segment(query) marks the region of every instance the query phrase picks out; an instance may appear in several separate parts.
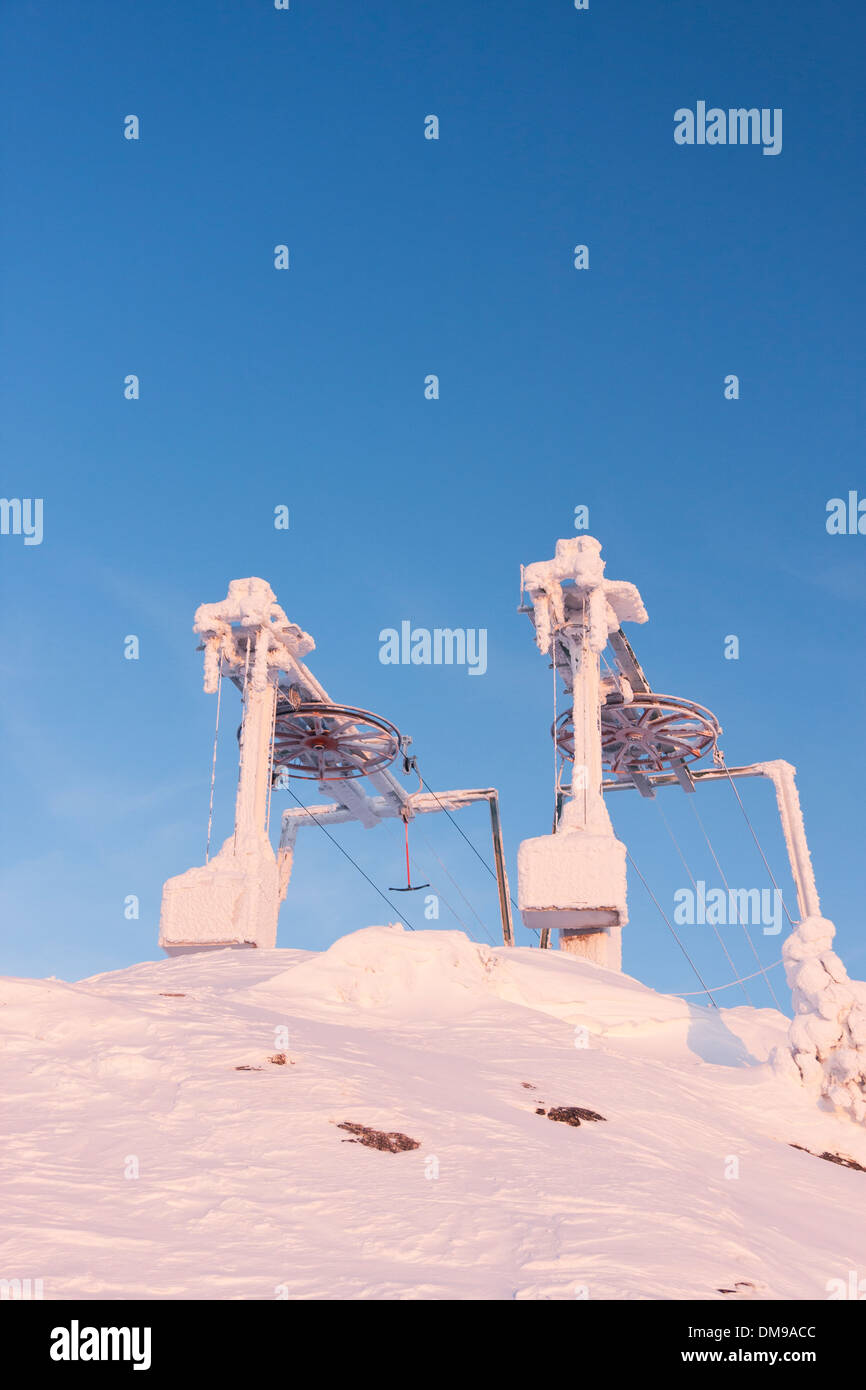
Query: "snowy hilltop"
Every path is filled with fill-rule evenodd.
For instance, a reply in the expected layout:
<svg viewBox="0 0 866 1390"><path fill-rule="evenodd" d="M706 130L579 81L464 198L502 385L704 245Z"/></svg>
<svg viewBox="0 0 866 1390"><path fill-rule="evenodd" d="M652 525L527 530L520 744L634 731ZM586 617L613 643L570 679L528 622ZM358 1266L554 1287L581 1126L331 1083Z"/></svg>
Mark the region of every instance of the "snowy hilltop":
<svg viewBox="0 0 866 1390"><path fill-rule="evenodd" d="M866 1127L820 1107L813 1092L778 1064L790 1021L774 1010L704 1008L649 989L627 976L558 952L478 946L461 933L382 926L354 932L320 954L296 950L225 950L140 965L73 984L55 980L0 979L0 1026L5 1124L2 1191L5 1277L38 1280L45 1299L820 1299L849 1296L866 1274Z"/></svg>

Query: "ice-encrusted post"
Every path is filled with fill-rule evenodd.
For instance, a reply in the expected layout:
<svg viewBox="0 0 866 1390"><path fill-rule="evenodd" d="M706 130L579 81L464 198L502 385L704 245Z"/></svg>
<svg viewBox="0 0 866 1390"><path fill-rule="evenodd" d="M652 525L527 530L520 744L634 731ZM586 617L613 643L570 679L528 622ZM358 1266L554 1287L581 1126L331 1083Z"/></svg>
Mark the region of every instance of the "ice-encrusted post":
<svg viewBox="0 0 866 1390"><path fill-rule="evenodd" d="M761 772L773 782L782 829L798 900L799 911L802 919L820 916L820 904L795 778L796 768L781 759L755 765Z"/></svg>
<svg viewBox="0 0 866 1390"><path fill-rule="evenodd" d="M276 688L281 672L298 672L301 658L314 648L313 639L288 620L269 585L259 577L231 581L225 601L198 607L193 628L204 640L204 690L215 693L221 678L229 677L244 693L234 830L211 861L168 880L163 888L159 944L170 954L199 949L232 946L275 946L279 903L285 887L268 834L267 823Z"/></svg>
<svg viewBox="0 0 866 1390"><path fill-rule="evenodd" d="M801 917L783 944L782 955L786 977L792 994L793 1018L788 1033L789 1051L776 1049L775 1062L782 1070L790 1070L793 1058L794 1074L830 1104L858 1121L866 1121L866 983L850 979L844 964L833 948L835 923L822 916L795 780L795 768L786 762L779 760L758 765L773 782Z"/></svg>
<svg viewBox="0 0 866 1390"><path fill-rule="evenodd" d="M270 762L270 749L276 691L275 682L267 677L267 633L263 627L250 639L251 667L245 682L243 714L239 755L239 773L236 803L234 842L235 853L249 845L256 847L266 833Z"/></svg>
<svg viewBox="0 0 866 1390"><path fill-rule="evenodd" d="M614 835L602 790L601 697L600 658L611 631L618 630L622 621L646 622L647 615L635 585L605 580L600 543L589 535L557 541L555 559L527 566L523 582L530 598L537 645L551 659L573 697L574 758L571 791L554 834L522 841L518 855L518 895L523 921L528 927L558 929L561 948L613 969L621 969L621 929L626 923L626 848Z"/></svg>

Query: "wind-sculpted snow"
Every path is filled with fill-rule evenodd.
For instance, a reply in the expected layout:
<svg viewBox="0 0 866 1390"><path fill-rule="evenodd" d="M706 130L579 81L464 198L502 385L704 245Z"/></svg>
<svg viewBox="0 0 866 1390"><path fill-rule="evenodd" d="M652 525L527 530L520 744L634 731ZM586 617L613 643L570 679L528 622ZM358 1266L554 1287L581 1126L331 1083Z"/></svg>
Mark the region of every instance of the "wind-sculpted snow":
<svg viewBox="0 0 866 1390"><path fill-rule="evenodd" d="M4 1141L0 1153L0 1222L5 1240L0 1279L42 1279L45 1298L436 1299L820 1298L866 1273L866 1173L813 1155L842 1154L866 1165L866 1129L817 1105L813 1093L766 1063L772 1049L786 1046L788 1020L773 1010L701 1008L557 952L476 946L461 934L376 927L343 938L327 951L229 950L149 963L80 982L0 980L0 1057ZM550 1114L604 1116L603 1122L550 1123Z"/></svg>
<svg viewBox="0 0 866 1390"><path fill-rule="evenodd" d="M835 931L834 923L822 917L812 916L801 921L784 942L782 952L787 979L792 992L794 1016L789 1033L790 1050L799 1073L806 1084L820 1092L830 1104L848 1113L857 1121L866 1121L866 983L849 979L845 966L832 948Z"/></svg>

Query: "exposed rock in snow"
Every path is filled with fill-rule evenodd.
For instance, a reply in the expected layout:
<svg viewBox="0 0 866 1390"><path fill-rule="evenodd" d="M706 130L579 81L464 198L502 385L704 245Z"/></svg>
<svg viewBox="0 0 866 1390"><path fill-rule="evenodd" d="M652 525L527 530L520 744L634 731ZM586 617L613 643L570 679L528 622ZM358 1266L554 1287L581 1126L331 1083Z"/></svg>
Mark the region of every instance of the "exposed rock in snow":
<svg viewBox="0 0 866 1390"><path fill-rule="evenodd" d="M395 1153L412 1151L419 1148L420 1144L406 1135L398 1132L386 1132L374 1130L369 1127L349 1122L343 1122L337 1126L340 1130L345 1130L354 1135L353 1139L344 1142L358 1143L381 1151Z"/></svg>
<svg viewBox="0 0 866 1390"><path fill-rule="evenodd" d="M866 983L849 979L843 963L832 949L836 926L828 919L811 915L798 924L783 944L782 953L788 983L792 991L794 1015L789 1032L790 1049L799 1075L807 1085L819 1092L834 1106L860 1121L866 1120ZM777 1064L784 1068L784 1057L777 1057Z"/></svg>
<svg viewBox="0 0 866 1390"><path fill-rule="evenodd" d="M547 1118L553 1121L565 1123L574 1127L579 1127L582 1122L594 1122L603 1121L605 1117L593 1111L580 1107L569 1106L565 1107L555 1107L547 1112ZM543 1109L536 1112L544 1115Z"/></svg>

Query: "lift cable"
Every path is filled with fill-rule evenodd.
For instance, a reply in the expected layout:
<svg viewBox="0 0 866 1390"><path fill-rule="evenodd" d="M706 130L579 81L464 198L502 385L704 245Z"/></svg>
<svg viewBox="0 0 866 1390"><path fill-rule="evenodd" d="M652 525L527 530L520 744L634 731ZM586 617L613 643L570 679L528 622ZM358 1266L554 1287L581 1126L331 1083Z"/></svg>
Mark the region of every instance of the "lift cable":
<svg viewBox="0 0 866 1390"><path fill-rule="evenodd" d="M435 801L445 815L472 850L475 855L491 875L495 878L495 872L489 865L430 786L418 770L418 775L422 784ZM512 897L513 906L517 906Z"/></svg>
<svg viewBox="0 0 866 1390"><path fill-rule="evenodd" d="M434 848L425 834L422 839L428 850L434 857L477 921L491 944L495 947L496 943L490 930L464 892ZM442 897L449 909L470 935L468 928L452 906Z"/></svg>
<svg viewBox="0 0 866 1390"><path fill-rule="evenodd" d="M461 836L466 842L491 876L496 879L496 872L487 862L442 802L423 777L419 771L419 779L424 787L433 797L439 807ZM509 892L510 902L517 910L518 906Z"/></svg>
<svg viewBox="0 0 866 1390"><path fill-rule="evenodd" d="M437 804L491 876L498 882L496 872L487 862L439 798L426 781L418 768L416 763L415 770L423 787L432 795ZM516 912L520 910L517 904L509 890L509 899ZM540 928L534 927L529 929L540 934Z"/></svg>
<svg viewBox="0 0 866 1390"><path fill-rule="evenodd" d="M627 851L627 857L679 947L702 986L702 990L695 993L705 993L714 1007L719 1008L704 980L690 956L652 890L638 868L630 852Z"/></svg>
<svg viewBox="0 0 866 1390"><path fill-rule="evenodd" d="M307 814L314 823L318 825L332 842L357 870L411 931L415 931L414 927L386 896L360 866L335 838L330 833L327 828L295 794L288 785L286 789L296 802Z"/></svg>
<svg viewBox="0 0 866 1390"><path fill-rule="evenodd" d="M660 802L656 799L656 804L664 824L697 895L697 884L689 865L663 810ZM732 974L736 974L736 968L716 924L710 923L731 968ZM741 984L747 1004L752 1004L744 985L743 981L734 981Z"/></svg>
<svg viewBox="0 0 866 1390"><path fill-rule="evenodd" d="M764 973L764 968L740 979L735 980L723 985L712 987L717 992L731 988L746 981L756 978ZM695 995L703 993L703 991L689 992L681 992L670 991L678 997L692 997ZM772 965L765 967L766 971L777 967L783 963L781 956L777 961L773 962Z"/></svg>
<svg viewBox="0 0 866 1390"><path fill-rule="evenodd" d="M482 854L475 849L474 845L464 830L463 831L446 805L444 807L428 781L425 781L416 762L416 769L418 776L418 781L425 787L432 797L440 810L443 810L457 832L457 834L462 835L468 846L473 852L476 859L480 859L491 878L495 878L497 885L500 881L496 877L496 870L491 868ZM516 912L520 911L509 889L509 900ZM535 933L541 934L541 927L528 927L527 931L535 931Z"/></svg>
<svg viewBox="0 0 866 1390"><path fill-rule="evenodd" d="M781 1010L781 1006L774 990L771 982L765 972L747 925L741 916L738 905L736 911L737 922L742 926L745 935L759 968L759 973L763 973L768 990L777 1008ZM703 834L728 895L728 902L731 903L731 890L711 840L704 826L693 800L690 798L690 806Z"/></svg>
<svg viewBox="0 0 866 1390"><path fill-rule="evenodd" d="M772 882L781 902L791 927L794 928L795 924L788 909L769 864L760 842L737 789L733 778L721 754L720 761L736 798Z"/></svg>
<svg viewBox="0 0 866 1390"><path fill-rule="evenodd" d="M491 944L495 947L496 943L488 928L456 881L451 873L426 836L422 836L425 846L438 862L443 871L454 886L480 925ZM433 884L434 891L471 939L476 940L467 924L444 894ZM413 854L412 863L417 870L421 867Z"/></svg>

